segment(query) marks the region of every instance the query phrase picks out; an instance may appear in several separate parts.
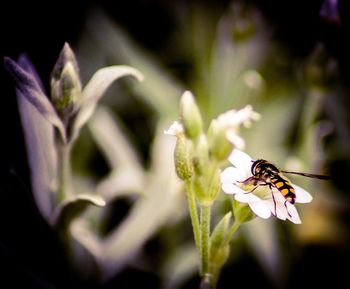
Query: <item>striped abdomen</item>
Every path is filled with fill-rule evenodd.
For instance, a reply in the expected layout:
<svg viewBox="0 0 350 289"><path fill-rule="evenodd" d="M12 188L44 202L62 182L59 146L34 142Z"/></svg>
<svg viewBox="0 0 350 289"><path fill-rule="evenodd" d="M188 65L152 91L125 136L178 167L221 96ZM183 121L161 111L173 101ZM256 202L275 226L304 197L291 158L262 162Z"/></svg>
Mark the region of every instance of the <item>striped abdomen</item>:
<svg viewBox="0 0 350 289"><path fill-rule="evenodd" d="M295 191L289 180L278 174L279 175L274 175L270 180L274 187L278 189L284 197L289 203L294 204L295 202L296 194L295 196Z"/></svg>

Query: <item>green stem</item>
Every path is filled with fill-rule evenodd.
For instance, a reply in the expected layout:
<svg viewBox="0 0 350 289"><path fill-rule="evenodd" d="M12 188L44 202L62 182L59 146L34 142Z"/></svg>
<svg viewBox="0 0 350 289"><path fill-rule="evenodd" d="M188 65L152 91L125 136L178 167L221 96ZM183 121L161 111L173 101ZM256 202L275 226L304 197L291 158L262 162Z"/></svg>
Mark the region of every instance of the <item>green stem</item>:
<svg viewBox="0 0 350 289"><path fill-rule="evenodd" d="M201 275L204 276L209 273L209 247L210 225L210 217L211 205L201 205L200 209L200 213L201 241Z"/></svg>
<svg viewBox="0 0 350 289"><path fill-rule="evenodd" d="M230 229L226 236L225 242L227 245L230 241L233 235L237 230L240 226L242 224L238 221L235 221L231 228Z"/></svg>
<svg viewBox="0 0 350 289"><path fill-rule="evenodd" d="M63 201L69 193L70 179L71 168L70 165L70 145L64 144L59 144L58 147L58 187L57 202L59 203Z"/></svg>
<svg viewBox="0 0 350 289"><path fill-rule="evenodd" d="M187 180L186 183L186 187L187 193L188 203L190 214L192 224L194 235L194 237L196 245L198 252L200 252L200 234L201 234L199 221L197 207L196 205L195 192L194 192L191 180Z"/></svg>

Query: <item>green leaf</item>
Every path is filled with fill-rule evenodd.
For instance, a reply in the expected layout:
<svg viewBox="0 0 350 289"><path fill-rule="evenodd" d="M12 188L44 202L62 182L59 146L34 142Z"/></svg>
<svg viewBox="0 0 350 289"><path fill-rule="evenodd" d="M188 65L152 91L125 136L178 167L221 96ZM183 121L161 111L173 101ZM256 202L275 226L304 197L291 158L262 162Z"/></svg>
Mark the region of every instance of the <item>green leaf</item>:
<svg viewBox="0 0 350 289"><path fill-rule="evenodd" d="M241 223L244 223L256 218L256 215L255 215L247 204L241 203L233 199L232 202L232 207L234 214L235 220Z"/></svg>
<svg viewBox="0 0 350 289"><path fill-rule="evenodd" d="M212 233L210 240L210 255L211 259L215 258L218 252L222 247L227 245L227 235L229 230L230 222L230 221L232 217L232 213L228 212L220 221L217 225Z"/></svg>
<svg viewBox="0 0 350 289"><path fill-rule="evenodd" d="M230 253L230 249L229 240L227 237L229 232L230 222L233 213L229 212L224 216L215 228L211 236L210 241L210 270L212 277L211 283L216 284L218 277L220 273L221 269L226 262L228 258Z"/></svg>

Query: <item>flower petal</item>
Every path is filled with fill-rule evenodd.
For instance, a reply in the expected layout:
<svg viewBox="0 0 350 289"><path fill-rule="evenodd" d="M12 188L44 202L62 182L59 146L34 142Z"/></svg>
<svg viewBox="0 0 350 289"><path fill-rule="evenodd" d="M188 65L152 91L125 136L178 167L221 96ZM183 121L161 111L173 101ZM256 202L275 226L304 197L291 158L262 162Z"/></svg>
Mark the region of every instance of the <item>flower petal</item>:
<svg viewBox="0 0 350 289"><path fill-rule="evenodd" d="M176 121L175 120L167 130L164 130L164 134L176 136L184 132L184 130L183 126L180 122Z"/></svg>
<svg viewBox="0 0 350 289"><path fill-rule="evenodd" d="M236 185L235 185L232 183L223 183L222 186L222 190L227 194L245 194L246 192L240 188Z"/></svg>
<svg viewBox="0 0 350 289"><path fill-rule="evenodd" d="M249 155L240 150L236 149L234 149L230 155L229 157L229 161L237 168L243 172L247 178L250 176L251 176L251 169L252 163L253 161Z"/></svg>
<svg viewBox="0 0 350 289"><path fill-rule="evenodd" d="M271 216L271 212L269 206L268 208L267 202L261 199L257 196L252 193L248 193L240 189L243 192L239 193L237 192L235 195L235 199L240 202L244 203L248 203L248 204L254 213L258 216L265 219L269 218Z"/></svg>
<svg viewBox="0 0 350 289"><path fill-rule="evenodd" d="M88 83L85 87L82 93L83 100L82 101L82 106L75 120L71 138L72 141L77 137L79 132L81 128L88 120L94 112L98 101L103 95L109 86L116 80L121 77L130 75L141 81L143 80L143 75L139 71L134 68L127 66L121 65L119 66L112 66L103 68L98 70L92 77Z"/></svg>
<svg viewBox="0 0 350 289"><path fill-rule="evenodd" d="M231 144L233 144L234 147L239 149L243 149L245 147L245 143L244 139L237 134L234 130L228 130L226 133L226 137Z"/></svg>
<svg viewBox="0 0 350 289"><path fill-rule="evenodd" d="M225 169L224 170L220 176L222 184L223 183L234 183L241 182L247 179L246 178L245 173L241 171L234 167L229 167Z"/></svg>
<svg viewBox="0 0 350 289"><path fill-rule="evenodd" d="M298 212L295 206L289 203L286 203L286 204L288 211L289 215L287 217L290 221L296 224L301 224L301 220L299 216Z"/></svg>
<svg viewBox="0 0 350 289"><path fill-rule="evenodd" d="M248 203L253 212L258 216L264 219L266 219L270 217L271 216L271 212L269 208L266 203L267 202L261 201L259 202L252 202Z"/></svg>
<svg viewBox="0 0 350 289"><path fill-rule="evenodd" d="M278 202L276 199L276 205L272 198L271 199L271 200L266 201L266 203L268 206L272 214L278 218L285 221L288 215L287 209L284 204L284 202Z"/></svg>
<svg viewBox="0 0 350 289"><path fill-rule="evenodd" d="M57 127L61 134L62 139L65 143L66 137L65 130L63 124L51 103L47 97L43 92L40 84L36 78L36 74L31 74L27 67L27 65L25 69L11 59L5 56L4 62L5 66L9 72L15 80L16 87L20 91L20 95L25 97L44 117L47 120L52 124ZM23 58L21 61L23 62Z"/></svg>
<svg viewBox="0 0 350 289"><path fill-rule="evenodd" d="M307 191L300 187L294 184L293 185L293 186L295 190L296 198L296 202L301 203L307 203L311 202L313 198L310 193L307 192Z"/></svg>
<svg viewBox="0 0 350 289"><path fill-rule="evenodd" d="M259 202L263 202L264 201L252 193L245 192L246 191L240 190L244 192L242 193L240 193L235 195L235 199L240 202L247 203Z"/></svg>
<svg viewBox="0 0 350 289"><path fill-rule="evenodd" d="M236 129L239 125L243 124L244 126L248 126L251 122L251 120L259 120L261 115L254 111L251 105L248 105L242 109L238 110L233 109L221 114L217 117L217 120L220 126L225 126L229 128Z"/></svg>

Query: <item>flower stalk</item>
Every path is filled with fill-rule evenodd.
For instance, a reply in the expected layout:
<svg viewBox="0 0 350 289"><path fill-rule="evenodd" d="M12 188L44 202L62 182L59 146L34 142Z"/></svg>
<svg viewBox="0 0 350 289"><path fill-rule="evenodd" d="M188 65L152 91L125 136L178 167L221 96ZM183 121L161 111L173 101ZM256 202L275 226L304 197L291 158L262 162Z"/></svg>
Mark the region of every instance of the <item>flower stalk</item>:
<svg viewBox="0 0 350 289"><path fill-rule="evenodd" d="M201 247L201 231L198 214L196 202L195 194L191 180L187 180L186 183L186 187L188 203L191 221L194 234L194 237L197 250L199 251Z"/></svg>
<svg viewBox="0 0 350 289"><path fill-rule="evenodd" d="M209 273L209 263L210 257L209 248L210 226L210 219L211 205L208 205L204 204L206 205L201 205L200 210L200 217L201 223L200 221L201 239L201 248L200 246L201 254L201 275L203 276Z"/></svg>
<svg viewBox="0 0 350 289"><path fill-rule="evenodd" d="M57 143L58 167L58 185L57 196L56 201L58 204L62 202L70 195L71 185L70 181L71 177L71 162L70 164L71 158L70 154L71 152L71 146L68 144L59 143L58 145Z"/></svg>
<svg viewBox="0 0 350 289"><path fill-rule="evenodd" d="M221 186L221 165L236 146L241 148L244 144L243 140L238 134L241 125L248 126L252 120L257 120L260 116L249 106L237 111L231 110L221 115L216 119L212 120L207 132L203 132L203 123L200 112L194 97L190 92L186 91L180 99L180 121L175 121L164 133L178 137L174 153L174 162L177 175L186 185L188 204L195 242L200 258L200 274L201 278L200 289L214 289L223 266L227 260L230 251L229 240L247 216L243 209L242 220L236 217L236 222L230 227L231 212L225 215L211 233L211 220L212 208L218 196ZM198 217L198 207L200 216Z"/></svg>
<svg viewBox="0 0 350 289"><path fill-rule="evenodd" d="M225 242L226 243L228 244L233 236L240 226L241 224L241 222L236 219L235 221L228 232L226 237Z"/></svg>

